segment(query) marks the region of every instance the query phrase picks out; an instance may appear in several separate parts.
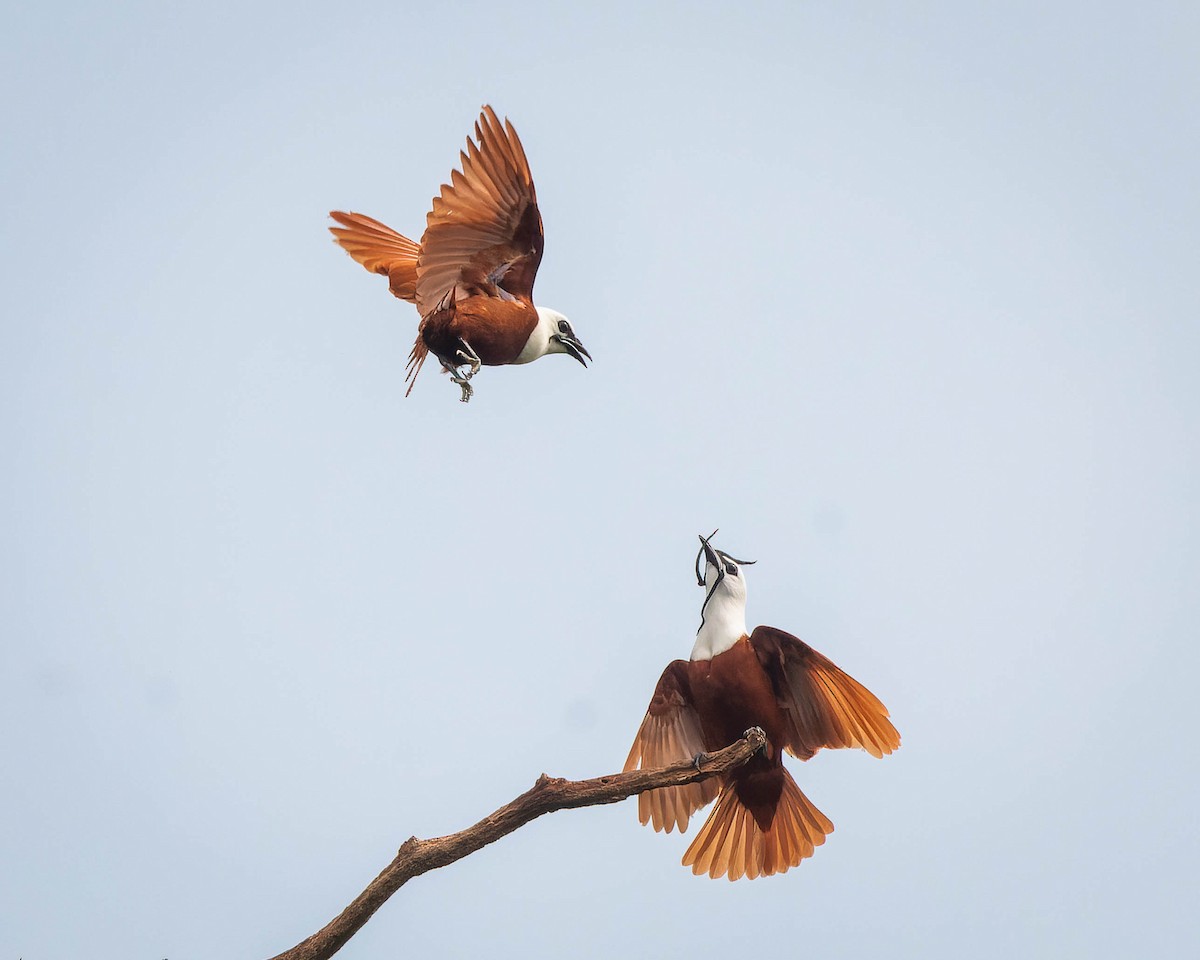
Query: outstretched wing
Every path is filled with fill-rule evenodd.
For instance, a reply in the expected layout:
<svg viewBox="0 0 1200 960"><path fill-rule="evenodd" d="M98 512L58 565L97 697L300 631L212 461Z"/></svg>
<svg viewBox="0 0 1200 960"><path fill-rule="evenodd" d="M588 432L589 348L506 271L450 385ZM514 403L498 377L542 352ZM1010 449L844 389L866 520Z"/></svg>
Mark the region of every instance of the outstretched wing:
<svg viewBox="0 0 1200 960"><path fill-rule="evenodd" d="M443 186L428 215L417 268L416 300L421 316L427 316L456 288L459 299L476 295L531 301L535 275L542 256L543 237L542 224L528 162L514 127L506 120L502 126L491 107L485 106L475 127L475 140L468 138L466 152L460 153L461 169L452 171L450 184Z"/></svg>
<svg viewBox="0 0 1200 960"><path fill-rule="evenodd" d="M890 721L887 708L868 689L838 668L833 662L794 636L770 627L759 626L751 634L750 643L770 678L787 721L786 747L791 754L803 760L811 758L819 749L861 747L877 758L893 752L900 744L900 735Z"/></svg>
<svg viewBox="0 0 1200 960"><path fill-rule="evenodd" d="M624 767L625 771L656 768L692 758L704 750L699 717L690 701L684 661L678 660L668 665L659 681ZM655 830L670 832L676 827L683 833L692 814L715 798L720 788L719 778L711 777L698 783L643 792L638 798L639 821L643 824L651 821Z"/></svg>
<svg viewBox="0 0 1200 960"><path fill-rule="evenodd" d="M417 244L378 221L365 215L351 212L331 211L330 215L340 226L329 228L338 243L358 262L368 270L388 277L391 291L395 296L410 302L416 301L416 269L420 249Z"/></svg>

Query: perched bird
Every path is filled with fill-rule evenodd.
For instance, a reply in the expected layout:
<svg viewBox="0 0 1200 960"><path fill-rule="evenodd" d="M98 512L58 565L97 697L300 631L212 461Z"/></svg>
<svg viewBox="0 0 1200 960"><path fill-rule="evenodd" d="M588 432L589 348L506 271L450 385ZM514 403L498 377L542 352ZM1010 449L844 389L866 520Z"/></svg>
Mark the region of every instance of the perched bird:
<svg viewBox="0 0 1200 960"><path fill-rule="evenodd" d="M503 126L490 106L485 106L460 159L461 171L455 170L434 201L419 245L376 220L361 214L332 211L329 215L341 226L329 227L337 242L367 270L387 276L392 294L416 305L421 317L419 332L405 370L409 393L429 352L433 353L461 390L463 403L473 395L470 381L482 365L524 364L553 353L569 354L585 366L590 357L563 314L532 304L533 282L543 254L543 228L528 162L516 131L506 118Z"/></svg>
<svg viewBox="0 0 1200 960"><path fill-rule="evenodd" d="M689 661L674 660L662 674L625 765L625 770L659 767L723 748L739 739L750 727L760 726L768 738L765 748L731 773L686 786L656 789L639 795L639 819L658 831L685 830L691 814L716 798L716 806L682 858L694 873L735 880L782 873L813 854L834 826L806 797L781 762L784 750L805 761L822 748L861 747L877 758L897 750L901 740L883 704L867 689L798 638L774 628L759 626L748 636L745 623L746 586L742 568L753 561L740 561L713 547L703 535L695 566L698 583L706 588L700 626Z"/></svg>

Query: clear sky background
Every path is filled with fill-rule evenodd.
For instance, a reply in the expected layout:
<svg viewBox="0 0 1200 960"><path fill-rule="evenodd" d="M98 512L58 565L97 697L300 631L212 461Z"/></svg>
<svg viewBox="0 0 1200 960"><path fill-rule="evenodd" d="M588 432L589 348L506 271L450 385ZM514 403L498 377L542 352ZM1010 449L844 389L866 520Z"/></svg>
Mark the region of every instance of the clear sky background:
<svg viewBox="0 0 1200 960"><path fill-rule="evenodd" d="M749 620L796 632L881 695L905 739L893 758L825 752L792 772L837 830L816 856L785 876L737 884L695 878L678 863L688 839L639 827L634 802L555 815L403 889L345 949L344 957L725 956L757 949L816 958L1185 956L1200 940L1200 777L1196 742L1200 416L1200 9L1193 3L646 4L642 5L209 3L27 4L8 9L0 39L0 273L0 670L0 959L195 960L273 956L324 925L388 862L403 839L462 829L527 788L539 773L581 778L619 770L662 667L691 650L702 596L691 575L697 533L719 526L724 548L751 559ZM548 237L536 299L567 314L596 361L586 372L566 356L482 372L471 404L429 366L407 400L401 376L418 317L330 242L327 210L361 210L414 236L485 101L516 123L533 167Z"/></svg>

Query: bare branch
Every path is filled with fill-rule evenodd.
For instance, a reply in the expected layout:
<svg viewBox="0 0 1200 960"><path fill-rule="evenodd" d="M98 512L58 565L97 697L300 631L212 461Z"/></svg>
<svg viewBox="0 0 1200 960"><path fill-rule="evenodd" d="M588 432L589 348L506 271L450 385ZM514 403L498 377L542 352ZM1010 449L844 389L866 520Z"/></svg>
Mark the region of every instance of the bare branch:
<svg viewBox="0 0 1200 960"><path fill-rule="evenodd" d="M765 734L757 727L746 732L743 739L711 755L703 755L697 763L686 761L655 770L641 770L578 781L540 776L531 789L470 828L448 836L425 840L412 837L402 845L396 857L342 913L319 931L271 960L326 960L334 955L403 884L412 878L461 859L543 815L555 811L616 802L651 789L689 784L728 772L749 760L766 742Z"/></svg>

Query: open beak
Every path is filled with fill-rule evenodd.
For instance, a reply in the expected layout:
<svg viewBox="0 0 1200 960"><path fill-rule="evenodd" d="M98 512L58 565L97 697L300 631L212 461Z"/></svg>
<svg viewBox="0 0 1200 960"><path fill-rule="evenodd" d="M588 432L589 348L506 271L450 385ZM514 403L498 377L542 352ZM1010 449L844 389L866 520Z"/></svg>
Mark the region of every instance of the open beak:
<svg viewBox="0 0 1200 960"><path fill-rule="evenodd" d="M560 335L555 335L553 339L561 343L568 353L582 364L586 369L587 363L584 358L585 356L588 361L592 359L590 354L578 339L572 337Z"/></svg>

